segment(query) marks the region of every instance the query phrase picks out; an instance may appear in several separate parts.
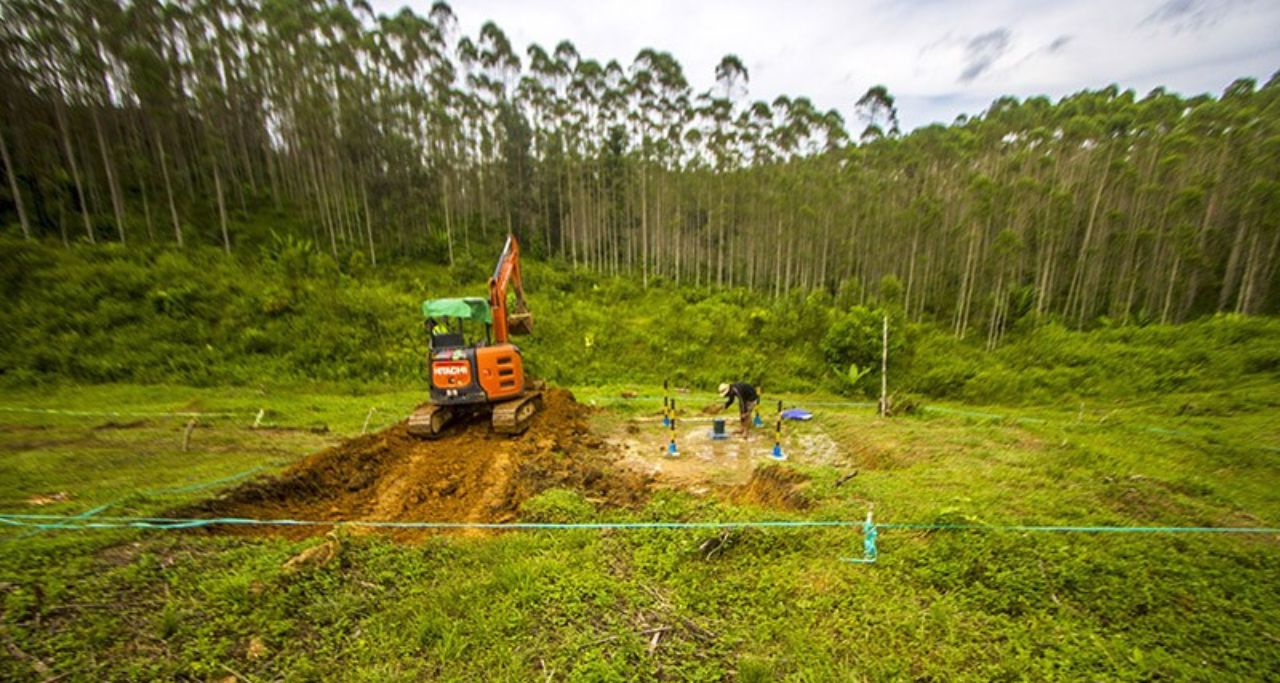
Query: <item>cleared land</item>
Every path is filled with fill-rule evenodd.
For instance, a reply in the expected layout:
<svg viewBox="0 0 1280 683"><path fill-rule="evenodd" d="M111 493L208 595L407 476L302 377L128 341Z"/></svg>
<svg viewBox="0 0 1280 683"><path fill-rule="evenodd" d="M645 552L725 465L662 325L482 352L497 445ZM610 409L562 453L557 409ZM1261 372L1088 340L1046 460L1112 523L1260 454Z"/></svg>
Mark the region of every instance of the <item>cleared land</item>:
<svg viewBox="0 0 1280 683"><path fill-rule="evenodd" d="M337 532L304 539L195 531L7 530L0 566L4 605L0 677L12 679L188 678L404 680L885 679L1108 678L1259 679L1280 669L1280 548L1274 536L1107 535L887 530L873 567L841 562L861 552L861 536L852 530L587 530L470 534ZM119 385L7 393L0 412L0 511L109 516L249 512L253 491L274 504L257 510L313 519L437 518L564 521L860 519L871 502L882 522L1155 526L1273 526L1280 517L1278 387L1261 383L1214 394L1168 395L1139 404L1089 405L1052 410L931 405L914 415L887 420L828 396L786 397L817 414L812 423L788 425L784 468L764 470L767 437L712 444L697 418L713 396L682 396L681 461L665 460L657 401L619 398L623 388L651 397L654 387L579 388L576 397L593 411L564 400L552 407L562 422L542 424L520 439L491 439L476 425L434 444L400 443L394 423L420 399L411 390L347 396L321 388L205 389ZM173 412L205 412L181 449L189 418ZM371 474L364 483L349 479L337 462ZM328 474L289 489L317 466ZM115 415L17 411L16 407ZM367 437L359 433L374 406Z"/></svg>

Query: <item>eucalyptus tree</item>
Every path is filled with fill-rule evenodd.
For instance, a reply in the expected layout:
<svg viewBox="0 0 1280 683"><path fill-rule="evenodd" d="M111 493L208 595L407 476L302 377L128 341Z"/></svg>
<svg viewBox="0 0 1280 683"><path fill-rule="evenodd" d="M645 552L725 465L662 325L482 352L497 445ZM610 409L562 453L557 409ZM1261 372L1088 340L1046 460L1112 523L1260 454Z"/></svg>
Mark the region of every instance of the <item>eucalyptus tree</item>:
<svg viewBox="0 0 1280 683"><path fill-rule="evenodd" d="M895 100L884 85L871 86L854 104L860 118L866 126L861 134L861 139L865 141L887 136L894 137L900 133Z"/></svg>
<svg viewBox="0 0 1280 683"><path fill-rule="evenodd" d="M709 123L704 145L710 157L712 172L709 176L714 188L708 231L708 253L714 253L715 285L719 287L725 284L725 259L728 246L726 235L729 225L729 185L733 173L739 169L744 159L739 143L735 115L740 100L748 94L749 72L737 55L724 55L715 69L716 90L705 93L700 97L702 103L701 114Z"/></svg>

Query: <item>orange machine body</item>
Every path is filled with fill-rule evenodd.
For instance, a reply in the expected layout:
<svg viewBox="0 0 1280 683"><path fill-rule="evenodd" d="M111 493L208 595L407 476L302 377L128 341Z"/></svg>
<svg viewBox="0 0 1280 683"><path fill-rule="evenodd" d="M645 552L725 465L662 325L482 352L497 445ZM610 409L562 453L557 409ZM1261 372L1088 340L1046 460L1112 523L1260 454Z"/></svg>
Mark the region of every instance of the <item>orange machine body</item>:
<svg viewBox="0 0 1280 683"><path fill-rule="evenodd" d="M520 351L513 343L480 345L437 349L431 356L431 395L434 402L444 405L455 405L489 403L519 396L525 389L523 363Z"/></svg>
<svg viewBox="0 0 1280 683"><path fill-rule="evenodd" d="M524 389L524 375L522 357L516 345L510 343L477 348L475 358L479 384L490 400L502 399L520 394Z"/></svg>
<svg viewBox="0 0 1280 683"><path fill-rule="evenodd" d="M418 409L409 420L410 433L434 438L454 416L491 411L495 430L504 433L521 433L541 405L541 391L527 382L520 349L508 339L513 335L528 334L532 328L532 317L524 298L518 241L510 235L489 284L488 299L441 299L425 301L423 306L431 336L428 359L430 379L430 403ZM464 321L485 324L483 337L464 334Z"/></svg>

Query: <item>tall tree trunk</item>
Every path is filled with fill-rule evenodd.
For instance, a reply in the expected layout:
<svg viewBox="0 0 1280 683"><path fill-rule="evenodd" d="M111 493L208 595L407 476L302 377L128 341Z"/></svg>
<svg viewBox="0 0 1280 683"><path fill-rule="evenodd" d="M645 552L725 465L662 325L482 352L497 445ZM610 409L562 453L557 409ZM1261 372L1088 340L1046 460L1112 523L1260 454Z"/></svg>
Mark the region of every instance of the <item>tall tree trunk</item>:
<svg viewBox="0 0 1280 683"><path fill-rule="evenodd" d="M229 238L228 224L220 170L216 161L213 161L212 166L218 208L225 252L229 255L231 254L231 246Z"/></svg>
<svg viewBox="0 0 1280 683"><path fill-rule="evenodd" d="M1070 316L1072 305L1076 306L1078 310L1078 326L1083 326L1083 322L1087 312L1083 294L1085 271L1089 264L1089 253L1091 246L1091 240L1110 169L1111 153L1109 149L1104 165L1103 172L1094 197L1069 288L1065 312Z"/></svg>
<svg viewBox="0 0 1280 683"><path fill-rule="evenodd" d="M3 161L5 172L9 181L10 190L14 200L24 238L28 240L32 239L29 223L26 212L24 202L20 193L15 170L13 165L3 131L0 129L0 157Z"/></svg>
<svg viewBox="0 0 1280 683"><path fill-rule="evenodd" d="M641 164L641 211L642 269L642 287L647 289L649 268L649 244L648 199L647 182L648 172L642 159Z"/></svg>
<svg viewBox="0 0 1280 683"><path fill-rule="evenodd" d="M167 157L162 137L158 132L153 132L160 157L160 164L166 192L167 202L174 230L176 242L179 248L183 248L184 244L183 235L175 201L168 165Z"/></svg>
<svg viewBox="0 0 1280 683"><path fill-rule="evenodd" d="M68 161L80 206L80 210L87 238L90 243L96 242L88 211L88 207L75 154L71 142L63 101L63 95L60 89L55 94L55 116L61 136L64 151Z"/></svg>
<svg viewBox="0 0 1280 683"><path fill-rule="evenodd" d="M370 262L373 267L377 268L377 259L372 226L371 217L365 183L362 179L360 183L361 200L363 209L364 220L370 255Z"/></svg>
<svg viewBox="0 0 1280 683"><path fill-rule="evenodd" d="M1246 219L1241 218L1237 223L1231 250L1226 264L1221 288L1219 293L1217 309L1219 313L1225 311L1228 302L1234 292L1241 259L1248 231Z"/></svg>
<svg viewBox="0 0 1280 683"><path fill-rule="evenodd" d="M115 218L119 238L122 244L126 243L125 218L123 203L110 156L108 152L106 142L96 108L91 105L89 108L92 121L99 145L100 152L107 179L107 184Z"/></svg>
<svg viewBox="0 0 1280 683"><path fill-rule="evenodd" d="M148 242L154 244L155 238L154 226L147 189L147 183L145 179L139 179L139 186L144 214L144 220L147 230Z"/></svg>

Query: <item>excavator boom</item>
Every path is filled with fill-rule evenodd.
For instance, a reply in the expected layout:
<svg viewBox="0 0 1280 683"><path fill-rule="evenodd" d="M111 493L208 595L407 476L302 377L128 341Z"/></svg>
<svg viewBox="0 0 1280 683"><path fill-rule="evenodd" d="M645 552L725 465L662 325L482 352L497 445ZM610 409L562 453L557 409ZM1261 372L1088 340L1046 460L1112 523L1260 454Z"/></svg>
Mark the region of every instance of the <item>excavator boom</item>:
<svg viewBox="0 0 1280 683"><path fill-rule="evenodd" d="M520 251L518 242L513 234L508 236L502 252L489 283L490 303L494 313L494 339L496 343L508 343L510 335L523 335L531 333L533 319L525 301L520 263ZM509 308L507 298L509 291L514 293L514 303Z"/></svg>

